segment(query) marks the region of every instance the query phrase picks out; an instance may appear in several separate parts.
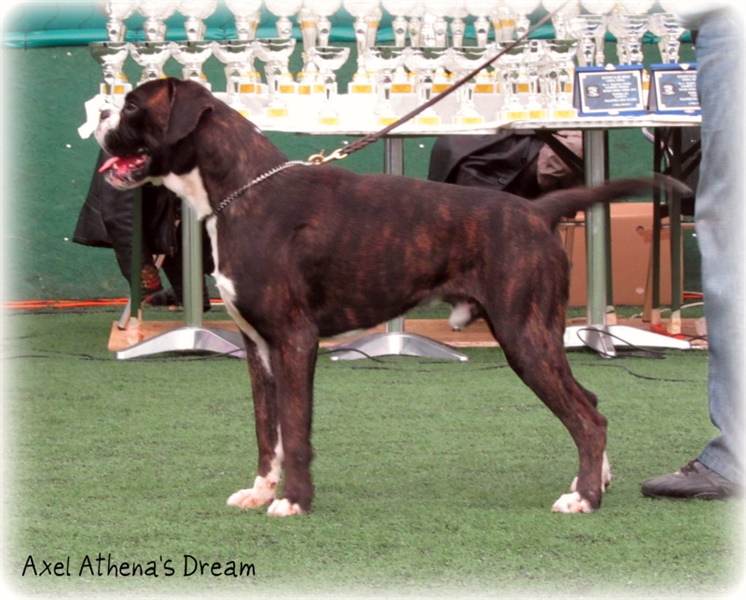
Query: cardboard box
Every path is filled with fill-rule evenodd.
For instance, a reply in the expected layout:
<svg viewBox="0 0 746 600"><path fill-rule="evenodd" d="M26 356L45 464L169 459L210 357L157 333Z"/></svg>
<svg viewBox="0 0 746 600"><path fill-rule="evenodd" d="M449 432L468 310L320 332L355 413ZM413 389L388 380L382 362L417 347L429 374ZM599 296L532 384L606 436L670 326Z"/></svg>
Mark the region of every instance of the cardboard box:
<svg viewBox="0 0 746 600"><path fill-rule="evenodd" d="M652 231L652 202L626 202L612 204L610 208L611 220L612 285L613 298L607 300L610 305L644 305L648 276L651 263ZM585 226L574 227L574 237L565 226L560 230L571 258L571 273L570 306L583 306L587 304L586 282L587 272L585 238ZM661 235L661 280L660 299L663 305L671 303L670 234L668 228L664 228ZM584 223L584 215L578 214L578 220Z"/></svg>

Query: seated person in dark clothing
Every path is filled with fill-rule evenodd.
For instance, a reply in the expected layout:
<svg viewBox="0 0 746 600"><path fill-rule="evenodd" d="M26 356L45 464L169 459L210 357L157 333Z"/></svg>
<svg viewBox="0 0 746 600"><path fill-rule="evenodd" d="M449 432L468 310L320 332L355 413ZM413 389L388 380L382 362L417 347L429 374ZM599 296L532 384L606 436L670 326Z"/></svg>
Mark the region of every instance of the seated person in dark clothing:
<svg viewBox="0 0 746 600"><path fill-rule="evenodd" d="M181 217L181 200L165 187L147 185L140 188L123 191L110 186L98 171L99 166L109 157L101 151L86 199L81 211L73 237L74 242L89 246L113 248L121 274L131 285L133 274L132 258L133 222L133 203L142 197L143 226L142 239L142 262L139 266L143 300L153 305L178 305L182 303L183 285L181 235L179 228ZM205 274L213 271L209 240L205 235L203 266ZM172 287L166 291L163 287L155 260L158 255L164 257L161 266ZM203 310L209 310L210 306L206 286L203 297Z"/></svg>
<svg viewBox="0 0 746 600"><path fill-rule="evenodd" d="M543 194L553 190L582 184L582 134L576 131L541 132L530 130L511 130L492 135L465 135L443 136L438 138L432 150L428 179L469 186L485 187L508 192L529 199L534 199Z"/></svg>

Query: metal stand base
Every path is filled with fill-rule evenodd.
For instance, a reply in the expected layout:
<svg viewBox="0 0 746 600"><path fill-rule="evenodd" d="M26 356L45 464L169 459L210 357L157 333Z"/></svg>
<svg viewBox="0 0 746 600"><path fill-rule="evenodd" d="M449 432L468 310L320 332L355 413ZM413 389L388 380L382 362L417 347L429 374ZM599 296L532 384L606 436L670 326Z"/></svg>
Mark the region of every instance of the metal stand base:
<svg viewBox="0 0 746 600"><path fill-rule="evenodd" d="M229 331L217 328L187 327L180 327L143 341L116 354L117 359L131 359L160 353L189 351L214 353L233 356L237 358L246 358L242 339L240 335Z"/></svg>
<svg viewBox="0 0 746 600"><path fill-rule="evenodd" d="M566 348L589 348L608 358L616 356L616 346L624 346L646 348L663 348L687 350L691 350L692 346L690 342L673 337L658 334L629 326L616 325L608 326L574 326L566 328L564 335L564 344Z"/></svg>
<svg viewBox="0 0 746 600"><path fill-rule="evenodd" d="M370 334L330 348L333 353L331 360L350 360L391 355L422 356L450 360L467 361L469 357L456 351L451 347L423 336L409 333L390 333Z"/></svg>

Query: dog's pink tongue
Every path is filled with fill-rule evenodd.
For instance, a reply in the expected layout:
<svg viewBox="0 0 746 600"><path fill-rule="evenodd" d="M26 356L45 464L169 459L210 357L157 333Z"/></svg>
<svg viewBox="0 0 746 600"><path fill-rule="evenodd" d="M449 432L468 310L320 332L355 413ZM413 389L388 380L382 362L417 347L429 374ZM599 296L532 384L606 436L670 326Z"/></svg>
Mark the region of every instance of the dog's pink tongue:
<svg viewBox="0 0 746 600"><path fill-rule="evenodd" d="M103 173L107 171L113 167L119 160L119 158L117 157L109 157L111 158L107 159L99 169L99 173Z"/></svg>

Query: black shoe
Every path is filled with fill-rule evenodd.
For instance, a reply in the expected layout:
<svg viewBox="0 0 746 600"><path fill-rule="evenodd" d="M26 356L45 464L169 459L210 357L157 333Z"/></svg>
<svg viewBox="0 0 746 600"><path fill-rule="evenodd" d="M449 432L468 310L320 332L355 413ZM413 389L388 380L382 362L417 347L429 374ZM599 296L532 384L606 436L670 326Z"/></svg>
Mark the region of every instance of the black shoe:
<svg viewBox="0 0 746 600"><path fill-rule="evenodd" d="M724 499L741 496L738 486L705 466L699 460L694 460L674 473L648 479L641 486L642 495L652 498L687 499L702 499L709 500Z"/></svg>
<svg viewBox="0 0 746 600"><path fill-rule="evenodd" d="M165 306L171 308L181 307L182 303L181 300L173 288L169 288L168 290L163 290L147 297L146 302L152 306ZM203 295L203 312L207 312L211 310L211 305L210 300L206 292Z"/></svg>
<svg viewBox="0 0 746 600"><path fill-rule="evenodd" d="M146 298L147 303L153 306L162 306L173 307L180 306L181 302L172 288L167 289L169 290L162 290Z"/></svg>

